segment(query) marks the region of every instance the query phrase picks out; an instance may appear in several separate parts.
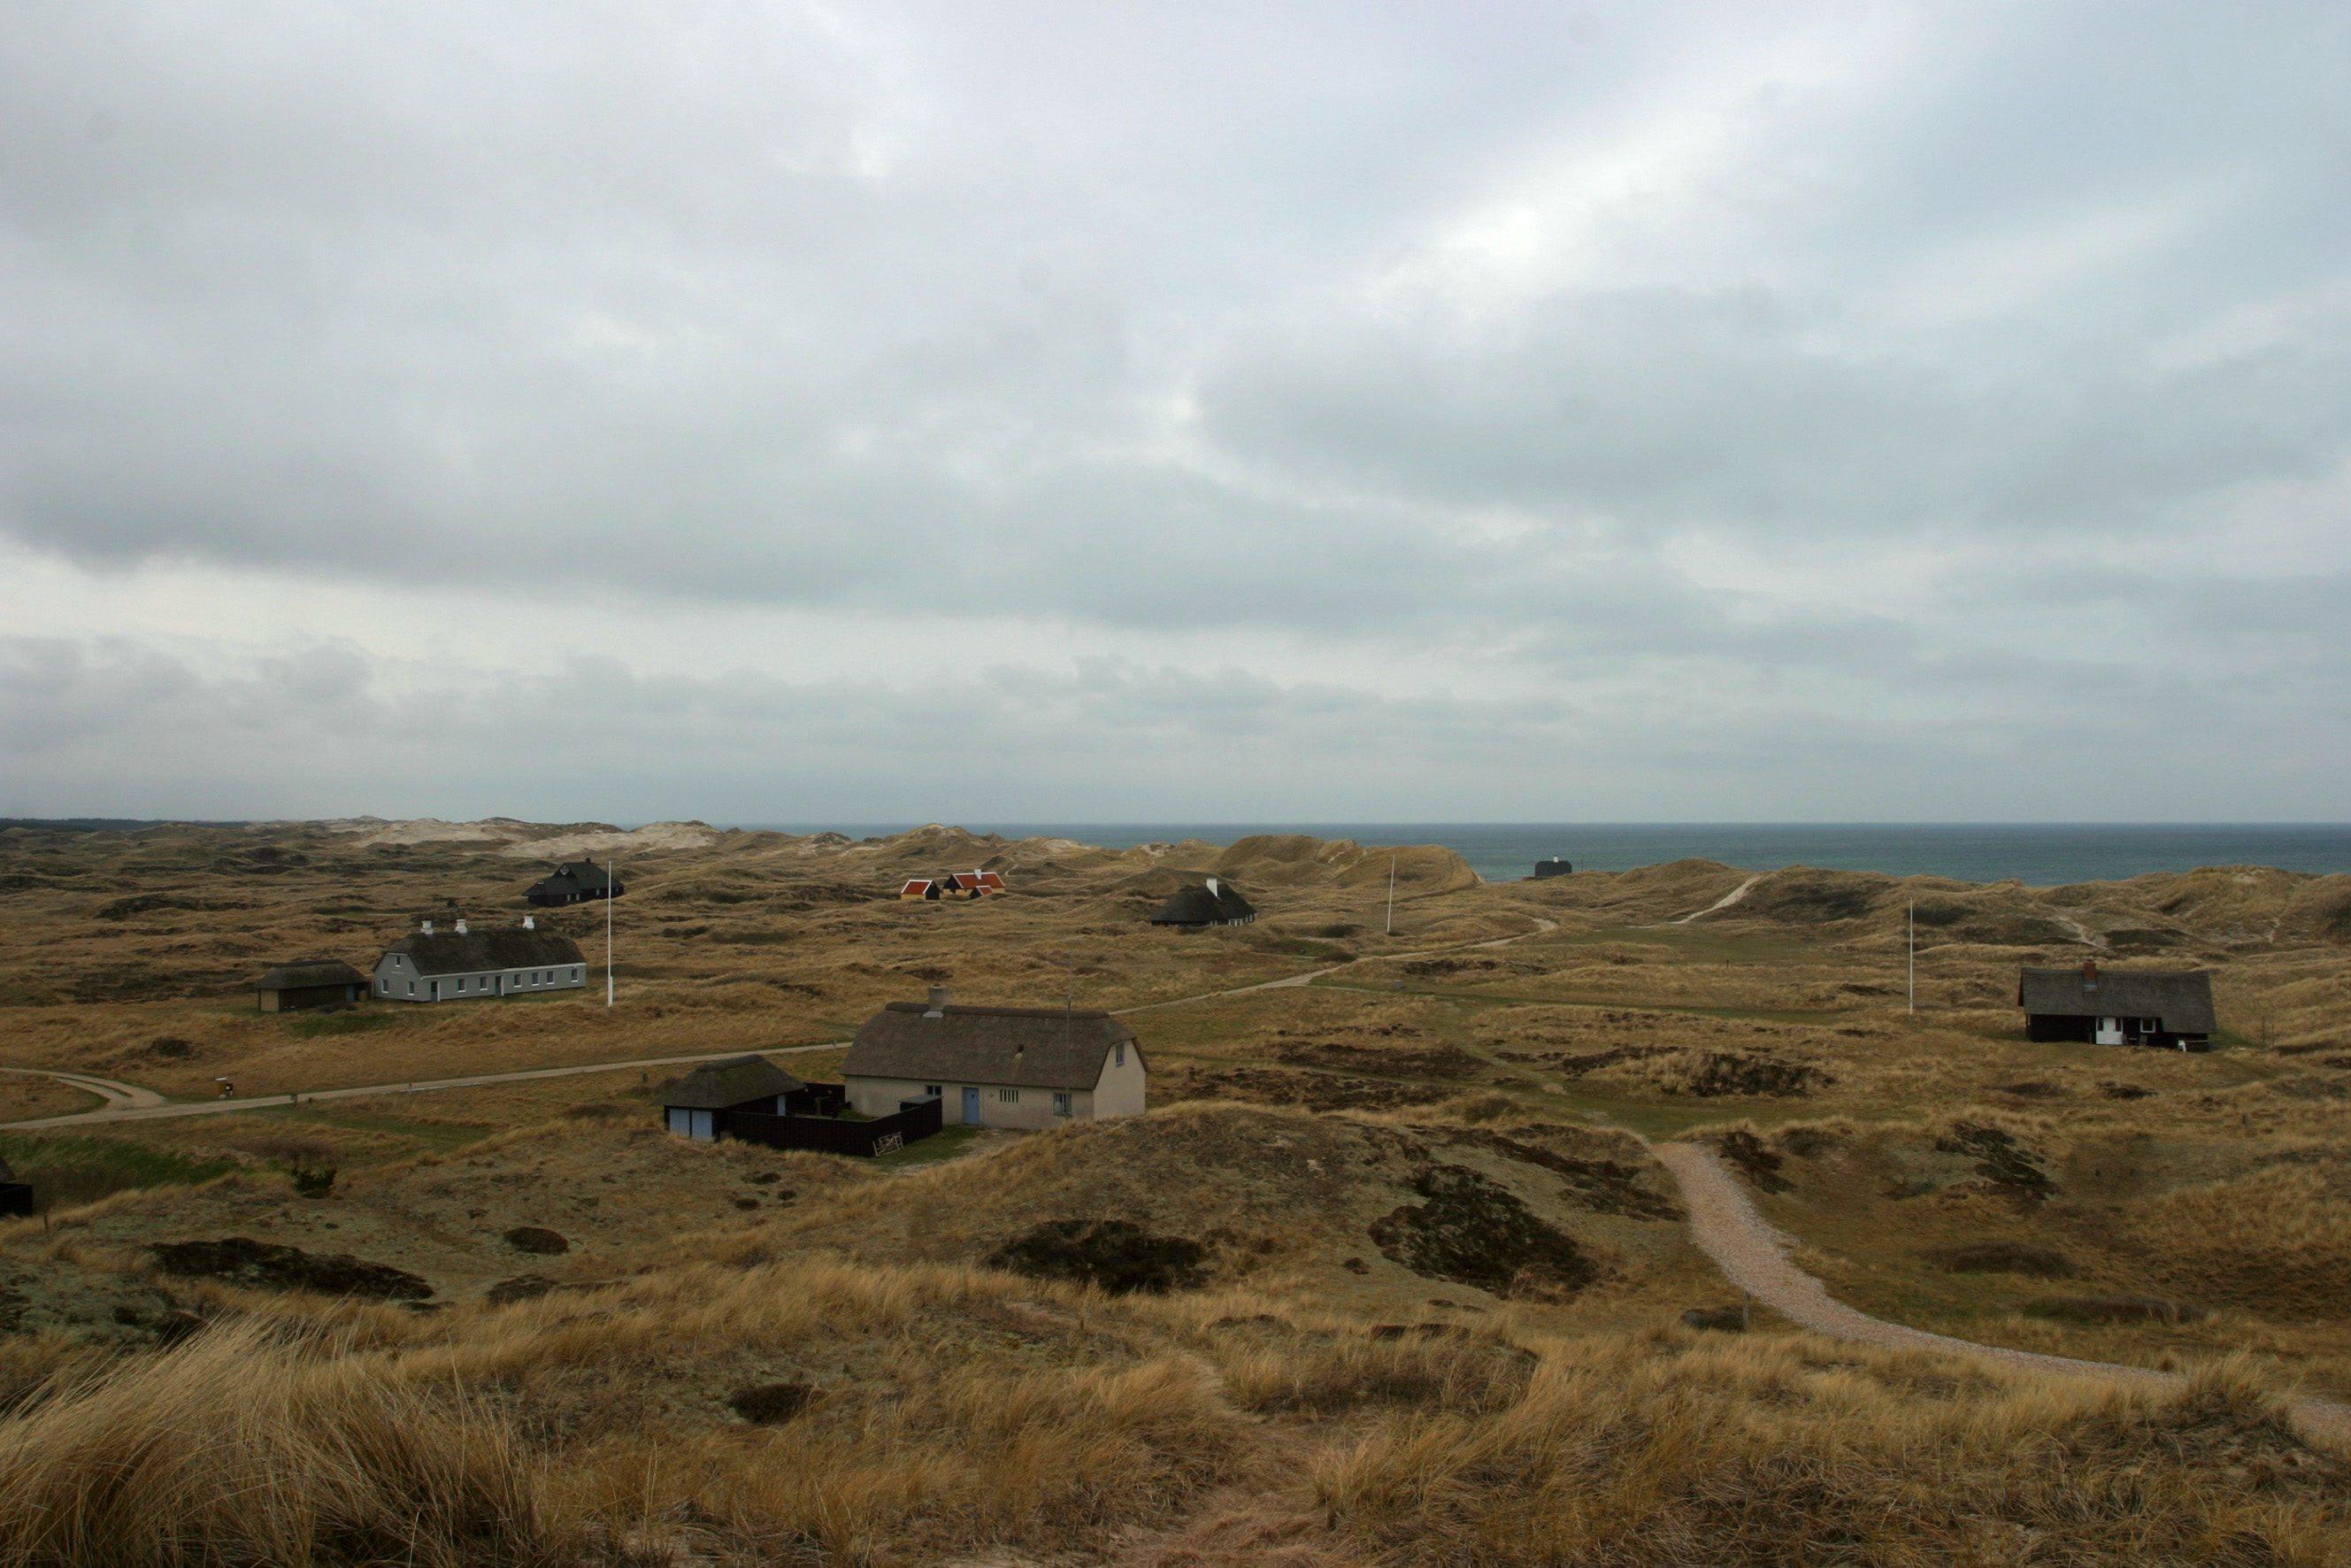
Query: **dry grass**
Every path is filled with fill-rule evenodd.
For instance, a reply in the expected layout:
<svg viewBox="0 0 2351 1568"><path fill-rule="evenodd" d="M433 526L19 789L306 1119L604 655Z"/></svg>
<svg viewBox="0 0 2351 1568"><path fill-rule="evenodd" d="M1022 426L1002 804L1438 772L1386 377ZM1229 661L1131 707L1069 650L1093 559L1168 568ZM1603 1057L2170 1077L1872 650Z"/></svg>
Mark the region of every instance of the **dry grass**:
<svg viewBox="0 0 2351 1568"><path fill-rule="evenodd" d="M67 1376L35 1393L28 1410L0 1425L0 1563L67 1568L125 1568L129 1565L408 1562L445 1566L569 1562L575 1541L549 1521L532 1472L506 1425L449 1387L433 1391L329 1343L290 1343L258 1324L205 1333L180 1352L124 1364L102 1375Z"/></svg>
<svg viewBox="0 0 2351 1568"><path fill-rule="evenodd" d="M1394 1417L1323 1460L1315 1490L1333 1524L1395 1563L1520 1564L1927 1563L2065 1563L2325 1564L2351 1553L2351 1511L2341 1457L2313 1451L2294 1436L2274 1400L2231 1369L2211 1371L2178 1397L2155 1397L2085 1385L2012 1383L1910 1358L1823 1352L1813 1343L1787 1342L1702 1345L1584 1342L1549 1354L1523 1400L1492 1415Z"/></svg>

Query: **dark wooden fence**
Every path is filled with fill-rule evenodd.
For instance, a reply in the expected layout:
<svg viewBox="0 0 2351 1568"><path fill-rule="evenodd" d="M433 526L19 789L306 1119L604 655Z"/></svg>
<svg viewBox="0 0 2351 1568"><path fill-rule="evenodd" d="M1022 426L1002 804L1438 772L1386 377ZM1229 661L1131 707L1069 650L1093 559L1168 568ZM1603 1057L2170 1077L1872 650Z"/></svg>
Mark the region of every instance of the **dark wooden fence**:
<svg viewBox="0 0 2351 1568"><path fill-rule="evenodd" d="M737 1138L775 1148L809 1150L864 1157L886 1154L939 1132L943 1124L942 1102L935 1096L903 1103L897 1113L866 1122L822 1116L788 1115L729 1110L713 1113L715 1136Z"/></svg>

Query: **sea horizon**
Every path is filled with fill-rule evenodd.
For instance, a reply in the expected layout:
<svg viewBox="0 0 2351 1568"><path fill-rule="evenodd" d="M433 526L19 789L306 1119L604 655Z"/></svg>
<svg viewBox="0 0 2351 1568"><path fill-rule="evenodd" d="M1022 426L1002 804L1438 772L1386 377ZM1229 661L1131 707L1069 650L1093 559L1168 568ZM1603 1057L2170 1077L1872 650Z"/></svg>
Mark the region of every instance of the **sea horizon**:
<svg viewBox="0 0 2351 1568"><path fill-rule="evenodd" d="M1438 844L1453 849L1485 880L1504 882L1531 876L1537 862L1559 856L1577 870L1620 872L1684 859L1706 859L1760 872L1797 865L1903 875L1926 874L1979 883L2013 880L2043 887L2220 866L2255 866L2316 874L2351 873L2351 823L1583 822L1304 821L1037 821L973 819L949 823L967 831L1018 838L1067 838L1115 850L1144 843L1203 840L1221 843L1254 834L1301 833L1372 844ZM740 829L802 833L834 831L853 838L887 836L926 824L922 822L730 822Z"/></svg>

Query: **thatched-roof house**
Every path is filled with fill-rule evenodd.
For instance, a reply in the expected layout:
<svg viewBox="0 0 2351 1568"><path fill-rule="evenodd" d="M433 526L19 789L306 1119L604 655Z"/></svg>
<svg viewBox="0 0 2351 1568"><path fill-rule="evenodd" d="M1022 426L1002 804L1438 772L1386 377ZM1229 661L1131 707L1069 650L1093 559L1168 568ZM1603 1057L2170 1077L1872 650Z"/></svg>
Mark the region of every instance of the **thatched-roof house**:
<svg viewBox="0 0 2351 1568"><path fill-rule="evenodd" d="M1039 1129L1068 1120L1140 1113L1146 1107L1147 1067L1131 1028L1100 1009L952 1005L945 989L934 989L927 1003L891 1003L861 1029L843 1062L842 1075L852 1106L869 1115L887 1114L907 1102L938 1096L947 1123Z"/></svg>
<svg viewBox="0 0 2351 1568"><path fill-rule="evenodd" d="M714 1112L753 1111L779 1115L789 1113L792 1098L807 1087L804 1082L755 1053L701 1064L663 1090L665 1124L671 1133L707 1141L715 1136Z"/></svg>
<svg viewBox="0 0 2351 1568"><path fill-rule="evenodd" d="M559 906L622 896L625 892L625 883L609 875L604 867L589 861L567 862L526 891L527 901L539 906Z"/></svg>
<svg viewBox="0 0 2351 1568"><path fill-rule="evenodd" d="M2027 1014L2027 1036L2034 1040L2147 1045L2183 1050L2206 1050L2217 1028L2210 971L2101 971L2095 961L2086 961L2078 968L2024 968L2021 972L2017 1003Z"/></svg>
<svg viewBox="0 0 2351 1568"><path fill-rule="evenodd" d="M585 959L577 943L560 933L538 928L534 917L525 916L520 925L474 929L460 918L450 930L436 930L432 920L386 947L374 968L375 996L383 998L424 1002L541 993L585 988Z"/></svg>
<svg viewBox="0 0 2351 1568"><path fill-rule="evenodd" d="M354 1004L369 994L369 978L349 964L340 959L308 958L277 967L261 976L256 983L259 1009L265 1013Z"/></svg>
<svg viewBox="0 0 2351 1568"><path fill-rule="evenodd" d="M1153 925L1191 928L1247 924L1256 919L1256 908L1229 883L1211 875L1204 883L1178 889L1158 906L1150 918Z"/></svg>

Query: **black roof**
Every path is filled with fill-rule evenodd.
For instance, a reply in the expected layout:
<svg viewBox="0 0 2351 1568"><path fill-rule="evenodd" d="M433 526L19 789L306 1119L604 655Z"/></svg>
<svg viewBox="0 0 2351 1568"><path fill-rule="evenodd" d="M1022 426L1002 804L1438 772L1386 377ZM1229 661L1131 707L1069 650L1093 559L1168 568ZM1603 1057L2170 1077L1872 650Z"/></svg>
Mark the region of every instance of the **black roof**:
<svg viewBox="0 0 2351 1568"><path fill-rule="evenodd" d="M423 976L476 973L544 966L580 965L585 961L581 950L573 939L554 931L502 926L483 930L413 933L391 944L384 951L408 956Z"/></svg>
<svg viewBox="0 0 2351 1568"><path fill-rule="evenodd" d="M716 1110L785 1094L805 1087L803 1082L755 1053L703 1064L665 1087L662 1095L664 1107Z"/></svg>
<svg viewBox="0 0 2351 1568"><path fill-rule="evenodd" d="M1254 906L1228 883L1212 877L1207 883L1182 887L1169 896L1150 917L1153 925L1208 925L1247 920L1255 915Z"/></svg>
<svg viewBox="0 0 2351 1568"><path fill-rule="evenodd" d="M2026 967L2021 973L2017 1004L2029 1014L2040 1016L2158 1018L2164 1030L2174 1033L2211 1034L2217 1027L2209 970L2170 972Z"/></svg>
<svg viewBox="0 0 2351 1568"><path fill-rule="evenodd" d="M277 967L262 975L256 983L257 990L277 990L322 986L366 984L366 977L348 963L338 959L309 958Z"/></svg>

